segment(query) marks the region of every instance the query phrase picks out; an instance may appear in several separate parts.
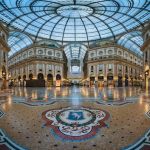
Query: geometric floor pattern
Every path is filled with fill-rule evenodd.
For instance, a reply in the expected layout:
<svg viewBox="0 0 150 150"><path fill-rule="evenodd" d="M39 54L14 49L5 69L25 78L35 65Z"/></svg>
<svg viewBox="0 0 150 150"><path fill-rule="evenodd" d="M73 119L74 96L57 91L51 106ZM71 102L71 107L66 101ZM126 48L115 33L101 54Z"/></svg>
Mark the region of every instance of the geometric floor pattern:
<svg viewBox="0 0 150 150"><path fill-rule="evenodd" d="M16 103L24 104L30 106L44 106L53 104L57 102L58 100L59 99L61 99L61 102L66 101L73 100L71 99L73 98L65 98L65 101L64 98L60 98L54 99L56 98L46 97L40 97L36 98L28 97L23 97L13 96L13 102ZM139 97L129 97L131 98L125 97L127 98L117 99L117 100L112 98L112 99L107 100L107 101L103 99L99 99L95 98L95 99L90 98L89 100L98 103L96 104L111 106L119 106L133 103L137 102L138 98ZM82 101L86 100L86 101L89 99L81 98L77 98L77 100L84 100ZM74 100L76 100L76 98L73 99Z"/></svg>
<svg viewBox="0 0 150 150"><path fill-rule="evenodd" d="M28 150L21 147L14 143L11 139L6 136L4 132L0 129L0 150Z"/></svg>
<svg viewBox="0 0 150 150"><path fill-rule="evenodd" d="M98 132L100 128L104 127L108 127L108 125L106 123L110 117L110 115L107 111L100 109L91 109L83 107L78 108L74 108L69 107L65 108L56 110L48 110L43 112L42 115L43 120L47 121L45 122L47 123L43 126L47 126L51 128L51 130L50 130L52 134L57 139L65 141L79 142L84 141L88 139L93 138Z"/></svg>
<svg viewBox="0 0 150 150"><path fill-rule="evenodd" d="M0 109L0 119L4 114Z"/></svg>
<svg viewBox="0 0 150 150"><path fill-rule="evenodd" d="M111 106L118 106L130 104L137 102L138 98L136 97L134 98L127 98L129 99L125 98L127 99L117 100L112 100L106 101L102 100L96 101L97 104Z"/></svg>
<svg viewBox="0 0 150 150"><path fill-rule="evenodd" d="M149 119L150 117L150 109L146 114Z"/></svg>
<svg viewBox="0 0 150 150"><path fill-rule="evenodd" d="M49 97L39 97L35 99L36 98L29 97L25 98L27 97L21 97L13 96L13 101L14 103L23 104L30 106L44 106L53 104L57 101L51 101Z"/></svg>
<svg viewBox="0 0 150 150"><path fill-rule="evenodd" d="M143 136L145 137L143 137L135 143L134 144L122 149L123 150L150 150L150 128L149 131Z"/></svg>

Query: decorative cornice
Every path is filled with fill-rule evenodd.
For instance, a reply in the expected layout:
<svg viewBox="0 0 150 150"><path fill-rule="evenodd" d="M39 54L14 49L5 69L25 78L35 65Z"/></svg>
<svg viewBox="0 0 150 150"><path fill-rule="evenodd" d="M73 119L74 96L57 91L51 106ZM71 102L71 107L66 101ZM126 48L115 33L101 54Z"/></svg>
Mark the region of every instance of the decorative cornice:
<svg viewBox="0 0 150 150"><path fill-rule="evenodd" d="M89 50L89 51L98 50L105 48L107 48L107 49L111 47L114 47L119 48L128 52L129 53L130 53L139 58L141 58L143 57L137 54L122 46L117 44L118 43L105 43L107 44L96 46L98 47L94 47L90 49Z"/></svg>
<svg viewBox="0 0 150 150"><path fill-rule="evenodd" d="M31 58L25 59L14 64L8 66L9 69L19 66L29 63L32 63L32 61L35 65L35 61L36 62L40 61L38 62L40 63L43 62L48 62L49 64L58 63L56 64L61 64L61 65L65 64L65 61L64 60L60 60L56 59L58 60L50 59L45 59L43 58L39 59L41 58L29 57ZM38 63L36 63L37 65Z"/></svg>
<svg viewBox="0 0 150 150"><path fill-rule="evenodd" d="M142 65L138 65L138 64L132 62L120 57L107 57L107 59L105 58L101 59L97 58L98 59L89 60L86 62L87 64L92 63L100 63L105 62L109 61L107 62L113 61L113 63L118 62L123 62L123 63L131 65L137 67L142 67L140 68L144 67Z"/></svg>

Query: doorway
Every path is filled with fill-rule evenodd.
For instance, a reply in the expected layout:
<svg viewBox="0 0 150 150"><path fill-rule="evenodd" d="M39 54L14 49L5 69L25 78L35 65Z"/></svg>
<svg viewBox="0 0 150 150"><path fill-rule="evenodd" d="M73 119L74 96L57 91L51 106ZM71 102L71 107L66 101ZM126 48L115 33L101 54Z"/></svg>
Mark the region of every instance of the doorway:
<svg viewBox="0 0 150 150"><path fill-rule="evenodd" d="M53 86L53 75L52 74L48 74L47 77L48 86Z"/></svg>
<svg viewBox="0 0 150 150"><path fill-rule="evenodd" d="M39 73L38 76L38 80L44 80L44 75L41 73Z"/></svg>

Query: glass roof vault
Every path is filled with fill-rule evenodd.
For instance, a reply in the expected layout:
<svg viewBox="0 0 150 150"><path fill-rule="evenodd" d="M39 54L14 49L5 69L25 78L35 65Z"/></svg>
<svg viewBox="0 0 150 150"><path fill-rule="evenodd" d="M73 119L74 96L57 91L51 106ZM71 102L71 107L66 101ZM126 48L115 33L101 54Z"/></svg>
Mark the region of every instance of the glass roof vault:
<svg viewBox="0 0 150 150"><path fill-rule="evenodd" d="M150 16L150 1L148 0L86 0L44 0L46 1L40 0L0 0L0 19L7 23L8 25L16 28L22 31L38 37L59 41L73 42L76 41L88 41L97 40L110 37L114 37L119 34L123 33L140 25L149 20Z"/></svg>
<svg viewBox="0 0 150 150"><path fill-rule="evenodd" d="M16 38L16 44L19 42L17 37L23 38L23 42L26 38L27 42L26 41L27 45L31 43L30 39L24 34L31 35L36 38L35 39L39 38L51 40L56 41L62 44L70 42L82 43L87 42L91 42L101 40L108 38L114 38L118 35L127 33L132 30L139 26L143 26L144 23L150 21L150 0L56 0L0 0L0 20L6 23L8 27L13 27L11 28L17 29L17 32L10 35L9 41L9 45L13 47L12 44L12 39L15 40ZM123 36L118 43L126 47L127 47L127 39L133 43L138 42L136 45L139 47L141 44L133 34ZM18 34L18 32L25 33L17 36L13 34ZM16 47L14 51L18 51L20 49ZM136 49L134 48L132 47L131 49ZM132 35L132 39L130 36ZM25 36L24 38L21 36Z"/></svg>

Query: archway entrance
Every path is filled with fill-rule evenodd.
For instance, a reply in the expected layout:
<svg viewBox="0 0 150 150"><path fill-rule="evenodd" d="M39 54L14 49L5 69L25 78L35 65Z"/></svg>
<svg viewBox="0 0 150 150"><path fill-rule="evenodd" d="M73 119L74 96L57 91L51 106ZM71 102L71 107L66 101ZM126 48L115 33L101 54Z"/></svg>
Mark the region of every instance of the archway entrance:
<svg viewBox="0 0 150 150"><path fill-rule="evenodd" d="M18 81L22 80L21 79L21 76L18 76Z"/></svg>
<svg viewBox="0 0 150 150"><path fill-rule="evenodd" d="M107 86L114 86L113 78L113 74L112 73L108 73L107 78Z"/></svg>
<svg viewBox="0 0 150 150"><path fill-rule="evenodd" d="M26 80L26 75L23 75L23 80Z"/></svg>
<svg viewBox="0 0 150 150"><path fill-rule="evenodd" d="M33 73L29 74L29 79L32 80L33 78L33 74L31 74Z"/></svg>
<svg viewBox="0 0 150 150"><path fill-rule="evenodd" d="M61 76L62 75L58 74L56 76L56 86L60 87L61 85Z"/></svg>
<svg viewBox="0 0 150 150"><path fill-rule="evenodd" d="M122 74L118 74L118 87L122 87Z"/></svg>
<svg viewBox="0 0 150 150"><path fill-rule="evenodd" d="M52 74L48 74L47 77L48 86L52 86L53 84L53 75Z"/></svg>
<svg viewBox="0 0 150 150"><path fill-rule="evenodd" d="M44 80L44 75L41 73L39 73L38 76L38 80Z"/></svg>

